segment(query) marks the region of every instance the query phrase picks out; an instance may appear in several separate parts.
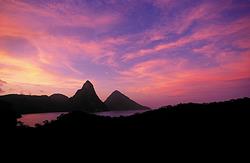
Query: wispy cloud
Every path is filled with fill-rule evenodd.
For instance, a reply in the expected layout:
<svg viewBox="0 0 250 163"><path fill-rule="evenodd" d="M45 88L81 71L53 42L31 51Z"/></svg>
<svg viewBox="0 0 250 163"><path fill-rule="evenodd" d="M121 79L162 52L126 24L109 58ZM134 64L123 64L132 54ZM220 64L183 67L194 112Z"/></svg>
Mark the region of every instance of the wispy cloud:
<svg viewBox="0 0 250 163"><path fill-rule="evenodd" d="M238 42L239 46L246 43L245 42L244 40L248 40L247 36L249 35L250 23L249 24L250 17L244 17L240 19L233 22L229 24L209 25L205 28L203 27L196 29L195 30L192 34L182 37L179 39L165 43L161 43L151 48L141 49L137 51L129 53L124 55L123 58L124 61L128 61L134 59L134 58L143 57L150 54L154 55L154 53L159 52L166 50L178 48L186 45L193 42L205 40L206 41L215 42L219 40L227 40L229 36L230 37L234 37L234 35L241 35L241 37L233 41Z"/></svg>
<svg viewBox="0 0 250 163"><path fill-rule="evenodd" d="M7 84L7 82L0 79L0 93L4 93L5 92L2 88L3 85Z"/></svg>
<svg viewBox="0 0 250 163"><path fill-rule="evenodd" d="M161 98L166 97L165 102L170 102L167 97L177 97L175 96L184 97L192 97L191 94L196 95L201 92L205 94L213 90L215 94L220 92L221 88L228 89L227 91L232 95L235 90L232 88L236 85L231 81L248 80L249 82L250 72L248 68L250 64L250 59L249 52L245 52L244 54L238 55L242 57L234 58L234 62L225 63L217 67L213 67L200 69L194 68L189 68L192 63L185 60L161 60L147 61L139 64L126 71L120 73L122 77L119 80L130 83L127 89L131 92L131 96L135 96L136 99L138 93L141 94L148 95L149 91L151 96L155 96ZM204 96L202 99L205 101L210 98ZM233 85L227 85L227 88L226 88L225 83L229 83Z"/></svg>

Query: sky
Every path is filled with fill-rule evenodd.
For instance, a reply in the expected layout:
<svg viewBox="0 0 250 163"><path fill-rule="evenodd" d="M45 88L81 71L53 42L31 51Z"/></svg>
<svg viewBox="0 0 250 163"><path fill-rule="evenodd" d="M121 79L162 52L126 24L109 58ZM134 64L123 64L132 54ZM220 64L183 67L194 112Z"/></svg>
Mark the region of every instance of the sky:
<svg viewBox="0 0 250 163"><path fill-rule="evenodd" d="M166 105L188 102L205 102L226 100L234 98L250 97L250 0L107 0L0 0L0 95L8 94L49 95L56 93L61 93L70 97L80 88L86 80L90 80L94 85L97 93L103 101L115 90L119 90L137 102L155 108Z"/></svg>

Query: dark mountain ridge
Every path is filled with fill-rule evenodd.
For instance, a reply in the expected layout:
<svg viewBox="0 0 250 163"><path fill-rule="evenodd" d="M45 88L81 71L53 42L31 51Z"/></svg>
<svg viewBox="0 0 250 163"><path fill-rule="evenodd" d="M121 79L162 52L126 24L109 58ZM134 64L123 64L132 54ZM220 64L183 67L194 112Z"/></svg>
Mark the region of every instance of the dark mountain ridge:
<svg viewBox="0 0 250 163"><path fill-rule="evenodd" d="M59 99L58 96L50 96L44 95L40 96L34 95L25 95L11 94L9 95L0 96L0 99L3 101L10 103L13 110L20 114L38 113L55 112L64 112L68 110L68 99L67 101L65 97L63 100L61 95Z"/></svg>
<svg viewBox="0 0 250 163"><path fill-rule="evenodd" d="M82 110L86 112L97 112L106 111L108 110L105 104L100 100L95 91L94 87L91 82L87 81L86 81L82 88L77 91L74 96L69 99L70 107L75 109L78 110Z"/></svg>
<svg viewBox="0 0 250 163"><path fill-rule="evenodd" d="M151 108L149 108L141 105L132 100L128 97L123 94L117 90L115 90L104 102L109 109L110 110L114 111L131 110L147 110Z"/></svg>
<svg viewBox="0 0 250 163"><path fill-rule="evenodd" d="M117 111L121 109L124 110L128 110L149 109L139 104L138 104L116 90L106 101L108 108L105 103L101 101L96 92L92 83L87 80L83 85L81 89L77 90L73 97L68 98L68 97L62 94L54 94L50 96L44 95L39 96L35 95L24 95L12 94L0 96L0 100L7 102L11 104L13 110L20 114L42 113L55 112L62 112L81 111L89 113L101 112L106 111Z"/></svg>
<svg viewBox="0 0 250 163"><path fill-rule="evenodd" d="M49 95L50 99L51 99L58 102L62 102L62 103L67 101L69 98L66 96L62 94L54 94L50 96Z"/></svg>

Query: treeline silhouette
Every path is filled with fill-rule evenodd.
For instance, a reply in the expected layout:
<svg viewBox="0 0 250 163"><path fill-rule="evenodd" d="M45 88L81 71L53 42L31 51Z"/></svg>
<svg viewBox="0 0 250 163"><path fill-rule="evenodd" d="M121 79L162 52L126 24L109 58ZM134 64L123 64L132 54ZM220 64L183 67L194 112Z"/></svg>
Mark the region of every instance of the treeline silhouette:
<svg viewBox="0 0 250 163"><path fill-rule="evenodd" d="M174 106L169 106L163 107L157 110L148 111L143 113L137 114L127 117L119 117L113 118L109 117L99 116L78 111L75 111L65 115L58 117L57 120L50 122L38 127L40 129L58 129L89 130L104 130L102 131L110 130L114 131L115 130L140 129L162 129L160 130L182 129L186 130L193 129L200 129L204 128L209 129L216 129L220 130L237 128L245 126L249 126L250 118L249 120L250 110L250 98L244 98L242 99L233 100L222 102L218 102L198 104L192 103L181 104Z"/></svg>
<svg viewBox="0 0 250 163"><path fill-rule="evenodd" d="M38 113L57 112L63 112L68 111L70 110L70 106L67 101L68 99L67 97L63 95L57 94L51 96L41 95L43 96L29 95L23 95L12 94L8 95L0 96L0 100L8 103L11 104L13 110L17 112L19 114L27 114Z"/></svg>
<svg viewBox="0 0 250 163"><path fill-rule="evenodd" d="M15 112L12 108L11 104L7 102L3 101L0 100L0 128L3 129L15 129L17 125L17 118L20 118L21 116L21 115Z"/></svg>
<svg viewBox="0 0 250 163"><path fill-rule="evenodd" d="M112 130L112 131L121 130L125 131L132 129L147 129L176 130L184 130L197 129L195 130L214 129L220 130L227 129L234 129L246 127L249 127L250 121L250 98L244 98L240 99L221 102L206 103L200 104L193 103L179 104L175 106L166 106L158 109L145 112L126 117L117 117L115 118L102 116L98 116L93 114L85 113L81 111L75 111L59 116L57 119L50 122L46 120L43 125L38 125L34 128L28 127L21 124L21 123L16 127L17 123L17 118L21 116L11 109L11 105L6 102L0 101L0 117L1 115L0 122L1 128L9 128L14 129L15 127L20 130L24 129L41 130L51 129L56 130L80 130L78 131L97 130L103 131Z"/></svg>

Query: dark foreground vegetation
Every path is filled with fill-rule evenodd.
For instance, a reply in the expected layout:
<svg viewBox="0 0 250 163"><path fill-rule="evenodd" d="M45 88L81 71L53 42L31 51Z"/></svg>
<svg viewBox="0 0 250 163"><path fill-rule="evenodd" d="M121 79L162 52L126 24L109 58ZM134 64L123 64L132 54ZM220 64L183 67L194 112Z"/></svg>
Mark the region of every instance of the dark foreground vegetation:
<svg viewBox="0 0 250 163"><path fill-rule="evenodd" d="M3 101L0 101L0 125L1 129L12 129L14 128L15 130L17 123L17 118L20 118L21 116L21 115L17 113L12 109L11 104L8 103Z"/></svg>
<svg viewBox="0 0 250 163"><path fill-rule="evenodd" d="M245 98L241 99L233 100L222 102L207 103L201 104L189 103L163 107L157 110L149 111L131 116L127 117L121 117L115 118L99 116L78 111L74 111L68 114L59 116L55 121L47 122L43 125L39 125L35 128L31 128L26 126L20 126L16 127L17 122L16 120L19 116L13 111L11 110L11 106L5 102L1 102L1 127L4 128L23 130L75 130L79 131L92 130L98 130L102 131L113 130L121 130L123 131L136 129L159 129L167 131L173 129L187 130L192 129L215 129L219 130L230 129L245 129L249 128L250 120L250 98Z"/></svg>
<svg viewBox="0 0 250 163"><path fill-rule="evenodd" d="M184 104L180 104L176 106L168 106L152 111L148 111L144 113L126 117L113 118L107 117L101 117L80 112L73 112L69 114L59 117L58 120L48 123L41 127L42 128L67 129L114 129L118 130L131 129L155 129L159 128L164 130L173 129L177 127L181 129L196 128L203 127L207 128L211 127L223 129L237 127L249 126L250 122L250 98L245 98L243 99L234 100L228 101L215 103L203 104L196 104L192 103Z"/></svg>

